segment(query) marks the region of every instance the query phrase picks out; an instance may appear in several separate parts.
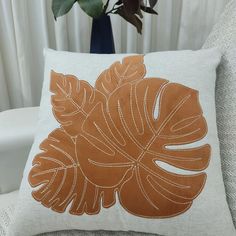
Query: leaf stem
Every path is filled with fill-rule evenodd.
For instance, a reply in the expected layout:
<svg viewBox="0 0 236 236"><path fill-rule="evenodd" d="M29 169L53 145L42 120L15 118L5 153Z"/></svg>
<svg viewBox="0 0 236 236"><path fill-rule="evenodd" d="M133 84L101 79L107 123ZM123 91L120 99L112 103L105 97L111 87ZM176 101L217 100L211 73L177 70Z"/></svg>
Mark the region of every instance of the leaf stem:
<svg viewBox="0 0 236 236"><path fill-rule="evenodd" d="M107 0L107 1L104 7L104 11L102 12L106 13L106 11L109 5L110 0Z"/></svg>
<svg viewBox="0 0 236 236"><path fill-rule="evenodd" d="M116 3L111 10L107 12L106 11L106 15L111 14L115 14L115 12L113 12L121 8L121 6L119 6L115 8Z"/></svg>

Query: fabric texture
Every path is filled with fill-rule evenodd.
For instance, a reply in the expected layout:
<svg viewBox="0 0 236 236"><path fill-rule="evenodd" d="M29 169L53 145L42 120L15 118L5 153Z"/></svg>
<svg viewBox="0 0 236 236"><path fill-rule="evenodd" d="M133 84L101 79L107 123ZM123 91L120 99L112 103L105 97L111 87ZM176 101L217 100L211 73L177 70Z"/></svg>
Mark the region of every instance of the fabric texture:
<svg viewBox="0 0 236 236"><path fill-rule="evenodd" d="M6 236L7 232L7 229L9 226L14 214L15 204L17 200L18 195L18 191L16 191L8 194L4 194L0 195L0 235L2 236ZM71 231L64 231L48 233L42 234L37 236L109 236L113 235L120 236L140 236L145 235L152 236L152 234L139 233L135 232L118 232L98 231L95 232L89 231L69 230Z"/></svg>
<svg viewBox="0 0 236 236"><path fill-rule="evenodd" d="M114 236L112 235L119 236L140 236L144 235L151 236L153 235L154 236L154 234L141 233L135 232L123 232L101 231L84 231L74 230L72 231L64 231L49 233L38 235L41 236ZM155 236L158 236L156 233ZM160 234L159 236L161 236Z"/></svg>
<svg viewBox="0 0 236 236"><path fill-rule="evenodd" d="M23 172L25 165L30 149L32 145L35 132L35 127L37 123L38 119L38 113L39 107L33 108L22 108L5 111L0 113L0 194L9 192L18 189L22 178Z"/></svg>
<svg viewBox="0 0 236 236"><path fill-rule="evenodd" d="M223 174L227 197L229 205L234 220L235 228L236 226L236 119L235 121L236 108L236 52L236 0L231 0L228 4L218 23L214 26L213 30L203 46L204 48L219 47L223 54L221 63L218 69L218 74L216 84L216 102L217 116L218 132L220 144Z"/></svg>
<svg viewBox="0 0 236 236"><path fill-rule="evenodd" d="M1 17L0 26L0 32L5 32L0 34L0 111L6 110L10 108L15 108L33 106L38 106L40 101L41 91L43 79L43 67L44 63L43 54L43 48L48 47L59 50L79 52L89 52L90 37L92 20L76 5L67 16L54 20L51 10L51 0L39 0L35 1L23 0L0 0L0 13ZM196 1L182 0L177 0L173 1L159 1L156 9L160 15L156 16L144 15L144 27L142 37L137 33L135 28L116 15L112 15L112 21L116 52L119 53L144 53L158 51L184 49L199 49L202 45L228 0L200 0Z"/></svg>
<svg viewBox="0 0 236 236"><path fill-rule="evenodd" d="M52 112L50 85L51 70L64 74L76 76L80 81L84 80L94 87L99 75L117 61L121 63L123 58L129 56L120 54L110 55L82 54L63 52L57 52L50 50L45 51L46 60L45 65L45 77L40 108L39 121L37 128L35 140L26 165L14 218L8 232L8 236L25 236L47 232L75 229L84 230L131 231L153 233L163 235L190 236L209 235L219 236L223 234L227 236L235 235L235 231L226 199L221 169L217 132L215 106L215 90L216 68L220 61L221 55L217 49L210 50L151 53L144 56L144 62L146 69L146 78L158 78L165 79L173 83L177 83L197 91L199 100L208 128L207 135L201 140L196 138L198 143L179 145L183 148L195 148L207 144L211 145L211 156L209 166L205 169L194 171L196 177L204 173L208 176L205 185L200 194L194 201L189 210L179 216L163 219L149 219L135 216L124 210L118 202L109 209L101 209L100 214L75 216L70 214L68 209L63 213L58 213L44 206L32 197L33 190L28 181L29 172L32 168L32 162L35 156L42 152L39 147L52 131L61 127ZM184 168L181 163L173 166L162 161L158 161L155 165L166 176L173 172L176 179L179 174L188 175L193 174ZM171 99L169 106L165 106L159 110L175 107L178 100ZM49 192L40 200L47 199L54 194ZM173 196L165 186L165 197L170 193L169 200ZM57 140L53 138L53 148L57 148ZM156 184L163 186L161 182L165 185L161 177ZM43 190L42 194L50 188L50 184L47 180L48 186ZM169 153L177 146L168 147ZM163 140L168 139L168 134L162 136ZM180 183L175 188L184 187ZM56 197L50 203L55 204ZM69 115L78 114L72 111ZM169 155L159 155L165 158ZM67 199L58 206L62 206ZM182 121L188 123L189 119ZM63 168L58 168L59 173ZM63 102L62 98L57 102ZM45 172L46 175L53 172ZM156 115L158 110L154 109ZM176 126L170 129L175 130ZM63 108L58 111L63 112ZM59 185L60 190L63 185ZM153 195L150 199L154 200ZM91 179L92 175L87 177ZM191 96L197 92L193 92Z"/></svg>
<svg viewBox="0 0 236 236"><path fill-rule="evenodd" d="M13 215L15 207L15 203L17 200L18 195L18 191L17 191L6 194L0 194L0 235L2 236L6 236L7 232L7 228L8 228L13 217Z"/></svg>

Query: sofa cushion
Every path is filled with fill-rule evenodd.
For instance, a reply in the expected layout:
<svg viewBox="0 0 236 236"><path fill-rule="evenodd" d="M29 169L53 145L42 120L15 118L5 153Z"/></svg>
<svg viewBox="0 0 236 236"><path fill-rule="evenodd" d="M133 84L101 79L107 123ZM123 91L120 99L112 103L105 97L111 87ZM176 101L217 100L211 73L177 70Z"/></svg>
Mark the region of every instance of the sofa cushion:
<svg viewBox="0 0 236 236"><path fill-rule="evenodd" d="M35 127L37 123L38 117L38 107L34 107L30 108L24 108L16 109L5 111L0 113L0 194L9 192L15 190L19 188L27 158L32 144L35 132Z"/></svg>
<svg viewBox="0 0 236 236"><path fill-rule="evenodd" d="M236 47L236 1L233 0L228 3L225 10L206 41L202 48L219 47L223 53L222 60L218 69L216 84L216 98L217 120L220 143L222 166L224 181L226 189L227 198L234 221L235 226L236 228L236 121L235 117L236 113L236 53L235 49Z"/></svg>
<svg viewBox="0 0 236 236"><path fill-rule="evenodd" d="M7 228L8 228L13 217L15 207L15 203L17 200L18 195L18 191L16 191L6 194L0 194L0 235L2 236L6 236L7 232Z"/></svg>

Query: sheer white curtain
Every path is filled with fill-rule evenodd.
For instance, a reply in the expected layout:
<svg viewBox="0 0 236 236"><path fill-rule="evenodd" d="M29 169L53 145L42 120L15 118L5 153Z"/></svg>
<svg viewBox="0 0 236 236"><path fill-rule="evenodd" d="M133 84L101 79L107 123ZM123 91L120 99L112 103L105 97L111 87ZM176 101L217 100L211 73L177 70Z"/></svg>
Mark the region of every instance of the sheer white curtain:
<svg viewBox="0 0 236 236"><path fill-rule="evenodd" d="M34 106L39 104L43 75L43 48L48 47L59 50L64 50L82 52L89 52L91 24L91 19L82 12L77 5L72 10L66 17L59 18L57 22L54 21L51 10L51 0L0 0L0 111L12 108L28 106ZM145 14L144 23L143 36L137 34L135 28L127 23L117 16L112 16L112 21L116 52L133 52L144 53L152 51L172 50L181 49L197 49L201 47L209 32L219 16L228 0L160 0L156 8L159 13L158 17Z"/></svg>

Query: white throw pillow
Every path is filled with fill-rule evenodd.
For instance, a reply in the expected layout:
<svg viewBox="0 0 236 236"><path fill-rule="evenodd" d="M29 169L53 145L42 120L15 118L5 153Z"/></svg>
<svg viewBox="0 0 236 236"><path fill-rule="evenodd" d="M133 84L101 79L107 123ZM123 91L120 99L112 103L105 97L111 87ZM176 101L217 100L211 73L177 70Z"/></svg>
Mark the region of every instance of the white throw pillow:
<svg viewBox="0 0 236 236"><path fill-rule="evenodd" d="M222 15L210 34L203 47L204 48L219 47L223 53L222 60L218 69L216 84L216 106L218 130L222 163L223 176L226 189L227 198L233 218L235 227L236 227L236 121L235 117L236 113L236 53L235 49L236 47L236 0L232 0L227 5Z"/></svg>
<svg viewBox="0 0 236 236"><path fill-rule="evenodd" d="M235 231L226 199L222 175L217 134L215 104L215 87L216 71L221 55L217 49L208 50L151 53L144 56L112 55L97 55L50 51L46 51L45 75L40 110L40 116L35 139L24 173L14 219L8 231L8 236L25 236L54 231L75 229L89 230L133 231L176 236L222 235L229 236L235 235Z"/></svg>

